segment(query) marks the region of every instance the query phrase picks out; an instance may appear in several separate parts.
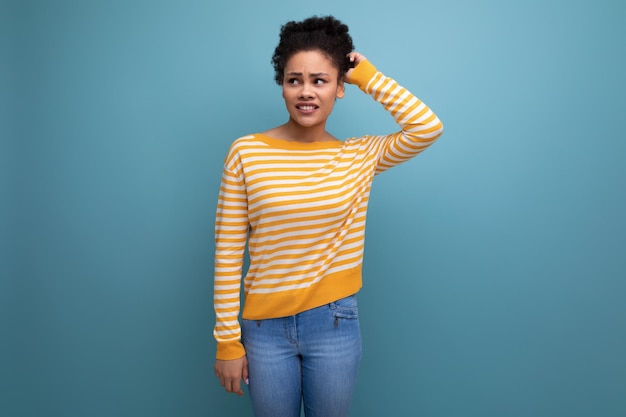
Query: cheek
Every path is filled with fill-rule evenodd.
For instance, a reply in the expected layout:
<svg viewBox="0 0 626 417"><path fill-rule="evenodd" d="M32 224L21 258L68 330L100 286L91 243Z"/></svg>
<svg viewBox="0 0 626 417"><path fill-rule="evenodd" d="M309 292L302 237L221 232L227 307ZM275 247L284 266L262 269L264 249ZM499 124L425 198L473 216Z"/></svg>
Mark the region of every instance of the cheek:
<svg viewBox="0 0 626 417"><path fill-rule="evenodd" d="M283 86L281 92L282 96L284 100L293 99L294 95L293 89L290 89Z"/></svg>

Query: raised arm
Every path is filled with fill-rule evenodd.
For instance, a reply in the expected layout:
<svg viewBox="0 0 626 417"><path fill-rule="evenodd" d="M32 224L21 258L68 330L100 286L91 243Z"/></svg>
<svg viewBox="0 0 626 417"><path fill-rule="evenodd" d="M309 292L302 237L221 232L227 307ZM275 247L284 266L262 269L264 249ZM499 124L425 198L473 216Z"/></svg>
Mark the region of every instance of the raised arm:
<svg viewBox="0 0 626 417"><path fill-rule="evenodd" d="M401 130L389 135L372 137L371 143L378 156L376 174L399 164L419 154L434 142L443 132L443 125L439 119L428 106L394 80L384 75L361 54L354 52L348 56L355 64L355 68L346 73L346 82L356 85L364 92L370 95L388 111L399 125Z"/></svg>

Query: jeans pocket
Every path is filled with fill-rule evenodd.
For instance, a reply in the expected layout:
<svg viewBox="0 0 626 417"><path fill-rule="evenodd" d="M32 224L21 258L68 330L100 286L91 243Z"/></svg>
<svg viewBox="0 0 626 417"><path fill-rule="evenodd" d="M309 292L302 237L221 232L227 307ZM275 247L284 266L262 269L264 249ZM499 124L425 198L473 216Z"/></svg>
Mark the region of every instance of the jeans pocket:
<svg viewBox="0 0 626 417"><path fill-rule="evenodd" d="M347 297L340 299L330 303L329 307L333 314L334 318L353 319L358 319L358 308L356 299L356 295L352 295Z"/></svg>

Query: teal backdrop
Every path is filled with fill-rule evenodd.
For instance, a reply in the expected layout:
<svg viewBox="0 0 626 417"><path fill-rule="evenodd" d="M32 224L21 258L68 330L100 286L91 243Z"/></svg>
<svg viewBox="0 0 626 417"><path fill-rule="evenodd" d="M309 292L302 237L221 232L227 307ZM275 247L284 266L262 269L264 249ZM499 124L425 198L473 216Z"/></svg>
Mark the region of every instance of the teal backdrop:
<svg viewBox="0 0 626 417"><path fill-rule="evenodd" d="M421 156L376 178L368 220L363 289L359 297L365 351L352 416L505 417L624 417L626 411L626 137L624 133L626 54L626 3L618 1L497 0L280 1L130 1L3 1L0 7L2 146L0 154L2 259L0 293L0 415L7 417L94 417L251 416L248 399L226 394L213 375L212 292L213 221L222 162L229 144L239 136L281 124L287 119L279 87L274 84L270 60L282 23L316 14L332 14L349 24L358 51L429 104L445 123L445 134ZM328 127L338 137L393 132L395 123L377 104L350 85L345 99L338 101Z"/></svg>

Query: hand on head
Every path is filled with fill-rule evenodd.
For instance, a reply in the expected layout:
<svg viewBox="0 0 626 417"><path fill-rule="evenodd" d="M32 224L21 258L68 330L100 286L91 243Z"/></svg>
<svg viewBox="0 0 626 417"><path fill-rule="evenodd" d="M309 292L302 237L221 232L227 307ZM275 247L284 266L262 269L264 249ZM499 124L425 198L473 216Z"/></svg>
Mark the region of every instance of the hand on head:
<svg viewBox="0 0 626 417"><path fill-rule="evenodd" d="M361 62L367 60L367 58L359 52L354 51L350 53L349 52L348 57L351 63L353 63L352 68L351 68L346 72L344 76L344 80L349 83L350 83L349 79L352 72L357 65Z"/></svg>

